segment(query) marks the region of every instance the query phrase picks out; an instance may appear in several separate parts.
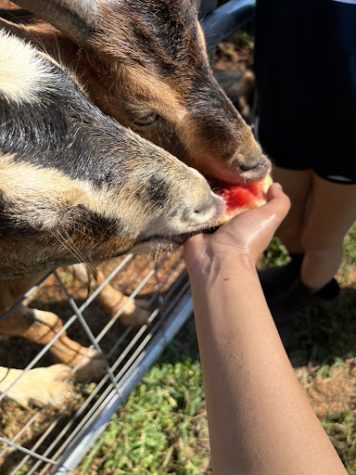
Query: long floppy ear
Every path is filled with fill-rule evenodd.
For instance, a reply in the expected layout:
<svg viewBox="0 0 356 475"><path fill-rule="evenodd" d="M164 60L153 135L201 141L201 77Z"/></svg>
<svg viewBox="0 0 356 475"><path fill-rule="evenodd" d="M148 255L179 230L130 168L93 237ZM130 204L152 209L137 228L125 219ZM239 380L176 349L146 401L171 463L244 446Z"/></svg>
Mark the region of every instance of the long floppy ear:
<svg viewBox="0 0 356 475"><path fill-rule="evenodd" d="M75 42L80 45L84 45L93 30L95 26L96 17L99 0L13 0L17 5L27 10L48 22L69 36Z"/></svg>

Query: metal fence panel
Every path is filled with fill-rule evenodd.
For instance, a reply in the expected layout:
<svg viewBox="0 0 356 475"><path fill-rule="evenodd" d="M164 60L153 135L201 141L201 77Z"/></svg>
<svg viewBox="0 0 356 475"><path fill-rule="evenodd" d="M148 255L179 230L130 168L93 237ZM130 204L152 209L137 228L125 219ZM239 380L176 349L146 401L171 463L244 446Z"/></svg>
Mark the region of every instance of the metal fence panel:
<svg viewBox="0 0 356 475"><path fill-rule="evenodd" d="M16 475L25 474L69 474L80 462L97 438L101 435L115 411L121 406L147 370L151 366L189 317L192 312L192 304L187 277L184 268L181 251L177 250L169 255L165 254L158 259L150 257L129 255L104 264L104 272L108 275L102 284L83 298L87 290L63 269L52 270L27 292L7 311L0 318L7 318L18 304L32 297L29 306L49 309L64 317L64 325L46 346L33 348L33 344L21 340L21 361L27 353L31 356L18 376L0 395L0 407L4 419L10 421L10 430L3 420L0 426L0 461L3 473ZM7 398L10 389L14 388L30 370L51 361L49 352L55 341L60 338L64 331L77 335L104 356L107 363L106 372L97 383L77 384L73 407L67 408L64 412L32 407L24 410ZM149 309L149 317L147 323L139 327L125 327L119 324L123 307L118 308L115 315L105 316L97 304L97 297L108 283L117 289L124 288L131 299L144 298ZM0 363L3 367L4 350L7 356L15 350L11 360L16 364L18 341L12 339L0 345L4 348L0 353ZM12 421L12 412L16 421Z"/></svg>

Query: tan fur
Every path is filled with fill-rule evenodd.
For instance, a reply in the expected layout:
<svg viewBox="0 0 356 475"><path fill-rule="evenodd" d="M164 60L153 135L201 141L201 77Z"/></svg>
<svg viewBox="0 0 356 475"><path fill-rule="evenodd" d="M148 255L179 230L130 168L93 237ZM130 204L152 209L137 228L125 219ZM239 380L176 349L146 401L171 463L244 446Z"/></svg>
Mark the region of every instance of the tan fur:
<svg viewBox="0 0 356 475"><path fill-rule="evenodd" d="M18 9L17 5L16 5L12 2L8 0L1 0L0 3L0 8L11 9Z"/></svg>
<svg viewBox="0 0 356 475"><path fill-rule="evenodd" d="M125 198L125 191L120 195L109 192L93 190L92 185L88 182L70 179L58 170L46 168L37 167L29 163L15 163L10 156L0 155L0 189L6 195L9 200L20 203L25 203L29 200L36 201L39 207L42 203L50 202L54 210L57 210L64 207L71 207L80 204L108 218L115 217L117 214L118 205L124 211L123 218L130 216L133 222L139 222L144 219L145 211L143 205L140 215L132 213L132 206L129 206L129 200ZM57 217L53 214L53 221L49 218L46 224L49 231L57 222ZM16 188L12 185L17 182Z"/></svg>
<svg viewBox="0 0 356 475"><path fill-rule="evenodd" d="M0 334L7 337L14 336L20 336L28 339L36 343L46 345L56 334L62 328L63 324L59 317L53 313L29 308L20 304L8 317L0 320ZM72 367L78 366L77 377L80 380L92 380L98 378L104 373L106 365L101 356L94 350L86 348L67 337L65 331L61 336L51 347L52 354L60 361ZM19 279L3 280L0 281L0 290L1 294L0 305L0 316L4 312L27 290L36 283L41 274L38 274Z"/></svg>
<svg viewBox="0 0 356 475"><path fill-rule="evenodd" d="M202 50L205 51L206 51L206 41L204 33L200 24L198 24L198 36Z"/></svg>
<svg viewBox="0 0 356 475"><path fill-rule="evenodd" d="M69 367L61 364L57 364L46 368L34 368L25 373L21 370L10 368L0 367L0 393L6 392L7 396L15 401L25 409L31 404L42 406L50 405L59 409L64 407L72 401L74 397L74 393L73 388L70 382L72 375ZM17 380L17 381L10 389L10 385Z"/></svg>
<svg viewBox="0 0 356 475"><path fill-rule="evenodd" d="M20 162L16 163L12 156L0 154L0 177L1 189L11 201L26 201L26 199L34 199L39 203L50 200L55 207L61 206L66 203L71 204L82 201L87 200L87 191L91 188L88 183L86 191L86 184L78 180L72 180L56 169L46 169L34 166L33 164ZM14 182L17 182L17 187L13 186ZM50 221L47 227L51 227Z"/></svg>
<svg viewBox="0 0 356 475"><path fill-rule="evenodd" d="M184 120L187 114L187 110L181 103L179 95L172 85L167 82L163 82L161 78L156 75L148 74L145 70L135 67L127 67L122 73L121 79L126 85L127 89L130 89L133 97L145 94L146 99L145 106L149 110L154 110L170 121L177 124Z"/></svg>

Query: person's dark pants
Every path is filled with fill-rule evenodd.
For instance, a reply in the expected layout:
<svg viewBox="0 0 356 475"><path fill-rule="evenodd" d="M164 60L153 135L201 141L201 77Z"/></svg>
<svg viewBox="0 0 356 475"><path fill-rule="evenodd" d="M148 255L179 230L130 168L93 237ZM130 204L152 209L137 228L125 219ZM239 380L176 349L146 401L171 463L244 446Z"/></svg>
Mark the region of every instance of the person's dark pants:
<svg viewBox="0 0 356 475"><path fill-rule="evenodd" d="M260 142L275 164L283 168L298 170L312 169L323 178L342 183L356 183L356 2L352 0L345 1L325 0L257 0L256 21L256 48L255 55L258 101L258 134Z"/></svg>

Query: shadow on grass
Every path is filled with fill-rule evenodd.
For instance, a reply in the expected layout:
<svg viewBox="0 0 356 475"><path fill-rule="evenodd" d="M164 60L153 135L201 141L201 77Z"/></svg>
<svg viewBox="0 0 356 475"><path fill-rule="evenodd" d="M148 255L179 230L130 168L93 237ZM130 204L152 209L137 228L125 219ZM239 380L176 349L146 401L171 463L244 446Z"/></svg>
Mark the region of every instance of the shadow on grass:
<svg viewBox="0 0 356 475"><path fill-rule="evenodd" d="M337 301L314 306L296 316L293 331L288 350L289 357L294 367L304 366L311 364L321 365L332 364L338 359L345 359L356 355L356 289L345 287ZM182 329L176 339L168 346L158 363L173 363L189 359L194 361L199 359L199 355L193 318Z"/></svg>
<svg viewBox="0 0 356 475"><path fill-rule="evenodd" d="M336 360L349 358L356 355L356 289L350 288L343 288L340 296L337 301L318 305L310 308L295 319L292 337L291 336L288 352L292 362L295 367L304 366L309 364L332 365Z"/></svg>

